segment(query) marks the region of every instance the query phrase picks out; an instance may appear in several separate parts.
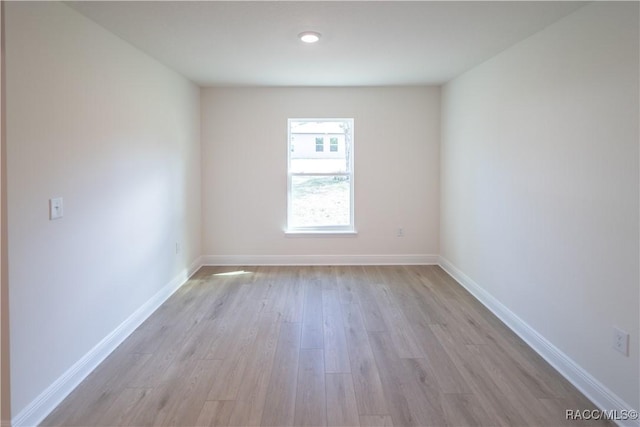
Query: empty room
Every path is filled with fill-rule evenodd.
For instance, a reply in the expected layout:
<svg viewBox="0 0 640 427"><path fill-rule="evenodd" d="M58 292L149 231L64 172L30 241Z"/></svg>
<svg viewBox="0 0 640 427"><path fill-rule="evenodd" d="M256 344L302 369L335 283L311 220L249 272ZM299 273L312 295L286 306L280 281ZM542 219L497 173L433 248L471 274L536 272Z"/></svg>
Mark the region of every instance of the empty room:
<svg viewBox="0 0 640 427"><path fill-rule="evenodd" d="M2 426L640 426L640 52L640 2L232 1L4 1L0 3L2 60L0 180L1 203L0 404Z"/></svg>

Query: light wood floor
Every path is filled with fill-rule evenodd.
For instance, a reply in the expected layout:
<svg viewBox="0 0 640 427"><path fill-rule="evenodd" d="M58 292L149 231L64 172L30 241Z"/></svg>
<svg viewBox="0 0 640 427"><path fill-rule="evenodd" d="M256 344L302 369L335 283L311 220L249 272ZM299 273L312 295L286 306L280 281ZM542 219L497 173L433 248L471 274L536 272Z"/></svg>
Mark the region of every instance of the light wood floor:
<svg viewBox="0 0 640 427"><path fill-rule="evenodd" d="M385 267L204 267L100 365L42 424L48 426L138 426L157 425L192 426L522 426L597 425L593 422L565 421L565 409L595 409L592 404L437 266ZM230 275L220 274L243 269L246 274Z"/></svg>

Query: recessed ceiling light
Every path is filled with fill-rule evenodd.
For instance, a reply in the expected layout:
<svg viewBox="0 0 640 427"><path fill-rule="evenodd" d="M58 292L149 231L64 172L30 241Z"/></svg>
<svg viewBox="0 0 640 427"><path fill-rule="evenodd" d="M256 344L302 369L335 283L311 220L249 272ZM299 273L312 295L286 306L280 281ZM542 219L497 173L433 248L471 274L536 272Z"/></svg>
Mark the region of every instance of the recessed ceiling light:
<svg viewBox="0 0 640 427"><path fill-rule="evenodd" d="M306 43L316 43L320 38L321 34L316 32L310 31L306 31L301 33L297 36L301 39L300 40Z"/></svg>

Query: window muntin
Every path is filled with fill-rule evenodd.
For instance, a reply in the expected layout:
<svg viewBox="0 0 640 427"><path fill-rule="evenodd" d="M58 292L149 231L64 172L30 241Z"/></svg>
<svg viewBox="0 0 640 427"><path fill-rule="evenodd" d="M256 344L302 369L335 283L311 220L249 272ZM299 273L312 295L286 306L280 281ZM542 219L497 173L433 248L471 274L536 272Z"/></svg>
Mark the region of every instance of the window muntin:
<svg viewBox="0 0 640 427"><path fill-rule="evenodd" d="M321 232L339 231L350 232L354 231L353 188L353 119L289 119L288 180L288 210L287 231L292 232ZM324 151L324 142L329 139L329 151ZM322 151L317 149L322 141ZM295 150L291 149L295 142Z"/></svg>

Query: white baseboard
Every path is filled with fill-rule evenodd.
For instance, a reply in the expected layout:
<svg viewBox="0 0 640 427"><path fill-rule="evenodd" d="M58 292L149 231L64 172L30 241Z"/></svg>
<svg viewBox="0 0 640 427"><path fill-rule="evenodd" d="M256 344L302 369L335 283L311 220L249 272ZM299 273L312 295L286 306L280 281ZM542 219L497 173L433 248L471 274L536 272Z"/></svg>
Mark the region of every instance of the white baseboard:
<svg viewBox="0 0 640 427"><path fill-rule="evenodd" d="M201 266L201 260L199 257L187 268L181 272L115 329L79 360L12 419L12 427L28 427L37 426L49 414L112 352L140 325L197 271Z"/></svg>
<svg viewBox="0 0 640 427"><path fill-rule="evenodd" d="M202 257L202 261L203 265L217 266L264 266L269 265L292 266L315 265L437 265L439 259L438 255L420 254L408 254L404 255L206 255Z"/></svg>
<svg viewBox="0 0 640 427"><path fill-rule="evenodd" d="M613 410L620 414L638 410L627 403L592 376L574 361L535 330L464 273L445 258L440 257L439 264L446 272L465 288L478 300L529 345L533 349L588 398L600 409L607 411ZM638 420L629 420L625 421L615 420L621 426L636 427L640 426Z"/></svg>

